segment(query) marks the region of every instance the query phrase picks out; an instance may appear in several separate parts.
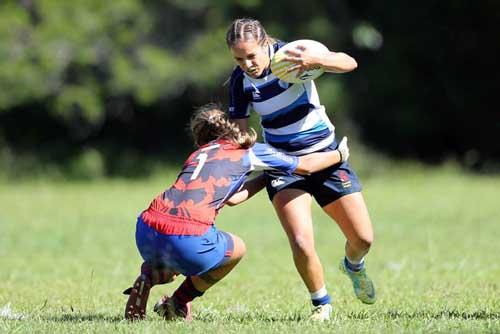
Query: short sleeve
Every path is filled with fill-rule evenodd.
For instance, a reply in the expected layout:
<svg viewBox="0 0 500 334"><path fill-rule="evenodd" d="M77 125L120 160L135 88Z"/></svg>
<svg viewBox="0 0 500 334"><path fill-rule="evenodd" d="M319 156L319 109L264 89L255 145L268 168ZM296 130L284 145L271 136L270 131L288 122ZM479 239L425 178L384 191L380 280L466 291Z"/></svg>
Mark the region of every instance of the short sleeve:
<svg viewBox="0 0 500 334"><path fill-rule="evenodd" d="M287 44L289 43L279 40L277 42L273 44L274 53L275 52L276 52L281 48Z"/></svg>
<svg viewBox="0 0 500 334"><path fill-rule="evenodd" d="M250 162L253 170L277 169L289 173L293 173L297 167L298 163L298 157L288 155L275 149L267 144L261 143L256 143L249 151Z"/></svg>
<svg viewBox="0 0 500 334"><path fill-rule="evenodd" d="M243 77L244 79L243 71L237 66L233 71L230 79L229 90L229 117L233 119L237 119L248 118L250 114L250 110L249 106L250 102L247 97L244 93L243 84Z"/></svg>

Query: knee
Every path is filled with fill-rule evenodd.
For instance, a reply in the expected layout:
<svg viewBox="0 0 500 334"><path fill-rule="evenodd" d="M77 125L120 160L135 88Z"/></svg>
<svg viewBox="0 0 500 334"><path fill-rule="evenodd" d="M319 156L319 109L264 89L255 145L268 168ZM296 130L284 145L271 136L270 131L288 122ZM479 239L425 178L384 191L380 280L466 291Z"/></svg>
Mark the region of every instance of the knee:
<svg viewBox="0 0 500 334"><path fill-rule="evenodd" d="M365 252L369 251L372 245L374 240L373 235L368 235L364 236L358 236L352 243L353 248L354 248L359 251L365 251Z"/></svg>
<svg viewBox="0 0 500 334"><path fill-rule="evenodd" d="M241 257L243 257L246 253L247 250L246 245L243 240L241 240L240 249Z"/></svg>
<svg viewBox="0 0 500 334"><path fill-rule="evenodd" d="M290 243L294 256L302 256L306 257L313 256L315 253L314 242L313 238L312 238L299 234L295 235L293 235L290 239Z"/></svg>
<svg viewBox="0 0 500 334"><path fill-rule="evenodd" d="M246 254L247 248L246 250L246 245L242 239L233 235L233 242L234 246L233 251L233 257L236 258L240 259L241 258Z"/></svg>

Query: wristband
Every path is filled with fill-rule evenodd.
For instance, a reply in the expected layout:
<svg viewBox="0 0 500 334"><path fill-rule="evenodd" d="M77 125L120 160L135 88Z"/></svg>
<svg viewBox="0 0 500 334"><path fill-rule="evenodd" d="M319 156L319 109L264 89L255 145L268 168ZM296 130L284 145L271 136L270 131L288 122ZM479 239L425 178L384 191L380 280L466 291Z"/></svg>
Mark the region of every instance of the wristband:
<svg viewBox="0 0 500 334"><path fill-rule="evenodd" d="M341 161L342 163L344 160L344 159L341 151L337 149L337 150L339 153Z"/></svg>

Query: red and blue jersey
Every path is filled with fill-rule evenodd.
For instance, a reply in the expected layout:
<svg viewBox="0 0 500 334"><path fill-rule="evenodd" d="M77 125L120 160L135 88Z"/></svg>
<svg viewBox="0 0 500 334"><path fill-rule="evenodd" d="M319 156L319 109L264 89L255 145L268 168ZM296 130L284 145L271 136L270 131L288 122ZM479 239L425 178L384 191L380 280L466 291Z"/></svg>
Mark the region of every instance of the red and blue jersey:
<svg viewBox="0 0 500 334"><path fill-rule="evenodd" d="M230 141L222 140L217 140L204 145L190 155L173 185L155 198L147 209L140 216L146 224L163 234L184 235L200 235L206 232L210 226L214 224L216 215L228 199L240 189L248 175L254 170L275 169L291 173L297 168L298 158L280 152L268 145L259 143L248 149L243 149Z"/></svg>

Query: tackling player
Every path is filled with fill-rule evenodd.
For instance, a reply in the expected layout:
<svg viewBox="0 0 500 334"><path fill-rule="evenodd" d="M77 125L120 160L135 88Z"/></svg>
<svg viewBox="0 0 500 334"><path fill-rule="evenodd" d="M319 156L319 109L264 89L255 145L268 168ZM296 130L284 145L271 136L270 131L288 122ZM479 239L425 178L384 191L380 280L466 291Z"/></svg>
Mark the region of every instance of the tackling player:
<svg viewBox="0 0 500 334"><path fill-rule="evenodd" d="M279 170L288 175L294 173L307 175L347 160L349 153L346 137L336 150L297 157L286 155L265 144L256 143L255 131L243 132L226 118L225 113L213 105L206 105L195 113L190 124L193 137L198 149L189 156L174 184L155 198L139 216L136 227L136 244L144 262L141 267L141 273L130 288L123 292L130 295L125 308L125 318L131 320L144 319L150 289L155 285L171 282L178 273L187 277L171 297L165 296L155 305L154 311L168 320L178 318L191 319L191 301L202 294L230 272L246 252L245 243L237 236L217 229L214 224L218 212L225 204L234 205L243 202L265 187L265 174L244 182L253 170L272 169Z"/></svg>

